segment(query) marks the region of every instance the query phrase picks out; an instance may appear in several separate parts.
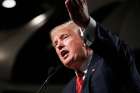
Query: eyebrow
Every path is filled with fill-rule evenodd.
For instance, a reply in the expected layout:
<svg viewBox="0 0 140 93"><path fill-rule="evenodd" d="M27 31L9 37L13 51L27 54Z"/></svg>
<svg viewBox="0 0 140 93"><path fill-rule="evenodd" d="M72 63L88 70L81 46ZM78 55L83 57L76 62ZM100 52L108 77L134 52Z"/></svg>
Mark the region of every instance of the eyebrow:
<svg viewBox="0 0 140 93"><path fill-rule="evenodd" d="M67 33L64 33L60 35L60 39L62 39L65 35L69 36L67 35L71 35Z"/></svg>

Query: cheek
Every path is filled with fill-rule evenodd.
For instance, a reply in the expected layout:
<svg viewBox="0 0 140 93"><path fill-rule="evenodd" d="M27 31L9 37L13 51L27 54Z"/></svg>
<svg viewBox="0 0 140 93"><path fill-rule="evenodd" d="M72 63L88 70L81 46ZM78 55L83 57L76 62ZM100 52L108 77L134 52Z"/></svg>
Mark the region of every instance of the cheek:
<svg viewBox="0 0 140 93"><path fill-rule="evenodd" d="M60 53L58 49L54 50L56 51L56 53L60 59L61 54L60 56Z"/></svg>
<svg viewBox="0 0 140 93"><path fill-rule="evenodd" d="M69 51L71 56L75 56L75 57L82 53L83 46L81 40L80 40L76 38L74 39L68 40L64 42L66 47Z"/></svg>
<svg viewBox="0 0 140 93"><path fill-rule="evenodd" d="M77 56L80 52L81 54L82 49L82 45L77 43L70 43L72 44L68 47L69 49L71 54Z"/></svg>

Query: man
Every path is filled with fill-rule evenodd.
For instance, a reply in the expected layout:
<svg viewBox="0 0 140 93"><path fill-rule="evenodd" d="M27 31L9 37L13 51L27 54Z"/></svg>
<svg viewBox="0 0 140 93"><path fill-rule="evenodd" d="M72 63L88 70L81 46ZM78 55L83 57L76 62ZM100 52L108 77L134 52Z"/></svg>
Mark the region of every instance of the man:
<svg viewBox="0 0 140 93"><path fill-rule="evenodd" d="M101 25L97 23L94 19L90 18L88 11L87 4L85 0L66 0L65 3L70 16L72 20L56 27L52 30L50 34L52 42L57 54L59 57L61 61L66 67L74 70L76 74L76 75L65 88L64 93L140 93L140 77L135 65L135 61L133 55L131 51L126 45L125 43L118 38L118 36L108 31Z"/></svg>

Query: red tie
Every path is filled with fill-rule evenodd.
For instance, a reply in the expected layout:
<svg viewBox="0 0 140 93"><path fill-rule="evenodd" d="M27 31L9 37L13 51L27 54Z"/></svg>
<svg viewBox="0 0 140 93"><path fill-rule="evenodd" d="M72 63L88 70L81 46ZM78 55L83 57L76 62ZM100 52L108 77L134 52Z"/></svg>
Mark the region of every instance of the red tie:
<svg viewBox="0 0 140 93"><path fill-rule="evenodd" d="M84 82L83 78L83 74L80 73L79 75L79 72L76 78L76 93L81 93L82 92L83 80Z"/></svg>

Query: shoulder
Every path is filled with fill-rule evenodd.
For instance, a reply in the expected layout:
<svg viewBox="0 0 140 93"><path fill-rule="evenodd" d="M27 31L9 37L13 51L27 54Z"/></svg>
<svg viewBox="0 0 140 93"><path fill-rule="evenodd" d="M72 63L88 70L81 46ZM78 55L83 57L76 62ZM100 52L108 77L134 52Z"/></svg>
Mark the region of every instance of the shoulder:
<svg viewBox="0 0 140 93"><path fill-rule="evenodd" d="M75 93L73 92L75 88L75 77L71 79L68 83L68 85L67 83L63 90L63 93L67 93L69 90L69 93Z"/></svg>

